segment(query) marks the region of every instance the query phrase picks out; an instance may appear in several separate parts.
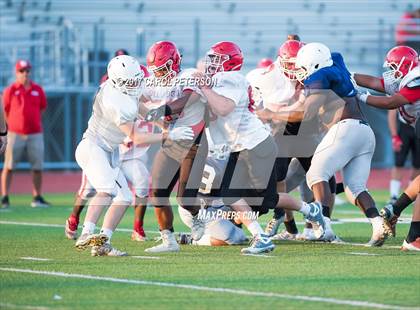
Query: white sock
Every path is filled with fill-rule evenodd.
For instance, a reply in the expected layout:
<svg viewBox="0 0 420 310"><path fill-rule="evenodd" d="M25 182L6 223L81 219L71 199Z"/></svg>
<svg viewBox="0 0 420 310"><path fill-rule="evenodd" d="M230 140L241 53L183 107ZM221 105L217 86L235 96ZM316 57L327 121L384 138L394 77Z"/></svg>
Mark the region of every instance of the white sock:
<svg viewBox="0 0 420 310"><path fill-rule="evenodd" d="M208 234L204 234L200 239L196 241L194 239L193 241L193 245L210 246L211 246L211 236Z"/></svg>
<svg viewBox="0 0 420 310"><path fill-rule="evenodd" d="M308 203L302 201L300 210L298 211L300 212L304 215L307 216L310 212L310 208L309 204L306 204Z"/></svg>
<svg viewBox="0 0 420 310"><path fill-rule="evenodd" d="M247 228L253 236L264 234L264 232L262 228L258 222L256 221L252 221L247 227Z"/></svg>
<svg viewBox="0 0 420 310"><path fill-rule="evenodd" d="M399 195L401 183L399 180L392 179L390 182L390 189L389 187L390 192L390 196L393 197L398 197Z"/></svg>
<svg viewBox="0 0 420 310"><path fill-rule="evenodd" d="M108 243L110 243L111 237L112 239L113 231L111 229L103 228L102 228L100 232L101 234L105 234L108 238L107 244Z"/></svg>
<svg viewBox="0 0 420 310"><path fill-rule="evenodd" d="M370 218L369 219L369 220L372 226L374 232L378 230L382 230L383 224L383 218L380 216L376 216L378 217Z"/></svg>
<svg viewBox="0 0 420 310"><path fill-rule="evenodd" d="M92 222L84 222L82 232L82 234L93 234L95 230L96 226L96 224Z"/></svg>

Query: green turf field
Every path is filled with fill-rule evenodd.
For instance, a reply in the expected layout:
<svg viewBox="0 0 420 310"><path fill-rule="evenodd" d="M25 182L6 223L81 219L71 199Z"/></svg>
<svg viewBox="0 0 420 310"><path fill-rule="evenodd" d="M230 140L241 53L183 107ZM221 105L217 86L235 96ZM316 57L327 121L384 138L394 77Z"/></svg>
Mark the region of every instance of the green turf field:
<svg viewBox="0 0 420 310"><path fill-rule="evenodd" d="M148 255L143 251L155 242L137 243L130 241L128 231L117 232L113 238L114 247L127 251L131 256L122 258L100 257L91 258L89 251L79 252L73 247L74 242L64 238L64 222L70 212L73 199L73 195L45 195L54 206L49 209L33 209L29 207L30 196L11 196L11 209L0 211L0 309L46 309L50 308L71 309L255 309L339 309L370 308L395 309L420 306L420 255L413 253L403 253L398 249L408 230L409 224L400 224L397 229L397 237L388 241L383 248L372 249L354 245L339 245L318 243L280 242L274 252L261 257L241 256L239 246L218 248L187 246L182 246L182 252L175 254ZM371 232L370 224L362 223L345 223L332 226L337 234L347 242L358 243L368 242ZM333 218L340 219L362 218L362 214L354 207L347 204L336 208ZM148 209L144 225L149 237L155 237L157 228L152 209ZM129 210L120 226L126 229L131 229L133 211ZM375 192L374 196L380 206L384 203L387 197L385 192ZM175 228L179 231L186 230L176 213ZM22 259L22 257L50 259L39 261ZM411 207L402 216L408 218L411 214ZM265 223L268 217L263 217L260 223ZM297 214L296 219L301 222L302 217Z"/></svg>

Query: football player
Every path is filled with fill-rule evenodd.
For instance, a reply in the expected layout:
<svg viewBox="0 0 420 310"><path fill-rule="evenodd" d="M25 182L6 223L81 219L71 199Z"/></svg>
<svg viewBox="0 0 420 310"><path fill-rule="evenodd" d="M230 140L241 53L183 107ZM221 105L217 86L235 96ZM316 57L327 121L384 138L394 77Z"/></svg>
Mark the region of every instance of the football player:
<svg viewBox="0 0 420 310"><path fill-rule="evenodd" d="M120 146L121 157L123 160L122 165L124 174L133 187L135 195L135 216L133 228L133 232L131 238L135 241L144 241L146 237L143 227L143 221L147 203L146 203L145 190L147 193L148 184L144 183L148 180L149 173L145 164L147 160L147 154L148 146L141 146L130 143L127 137L125 143ZM88 182L86 175L83 174L81 184L78 193L76 194L74 206L72 212L66 221L65 228L65 235L68 239L77 240L77 232L80 215L88 201L88 199L94 196L96 192L92 185ZM152 133L152 126L144 121L136 120L136 126L142 131ZM143 72L145 78L149 77L149 73L144 65L140 65L140 68ZM136 172L124 168L132 165L138 168ZM117 56L128 55L123 53L124 50L118 50L115 54ZM103 76L106 77L101 84L108 80L108 73ZM144 172L144 176L138 175Z"/></svg>
<svg viewBox="0 0 420 310"><path fill-rule="evenodd" d="M375 145L375 138L373 132L361 112L357 98L357 93L343 59L339 53L331 53L328 47L320 43L309 43L300 49L296 59L296 77L304 85L304 94L302 102L296 102L297 106L303 105L303 109L299 113L293 105L282 110L289 113L289 121L300 121L317 117L321 117L323 124L329 124L329 130L317 147L307 174L307 183L314 193L315 200L322 204L324 216L329 217L333 201L332 194L328 181L332 178L337 171L342 170L344 182L352 202L361 208L371 223L373 228L372 237L366 246L381 246L384 242L386 236L383 226L383 222L372 198L368 192L366 186ZM360 139L361 135L365 139Z"/></svg>
<svg viewBox="0 0 420 310"><path fill-rule="evenodd" d="M263 108L256 111L257 115L264 121L271 121L272 131L279 150L279 153L275 163L277 179L277 188L279 192L286 192L285 183L289 165L293 157L297 156L298 160L306 172L308 170L311 163L312 156L321 139L319 119L315 118L306 122L304 126L300 123L292 122L288 122L287 114L282 113L277 116L283 117L283 120L277 119L273 120L273 113L277 113L283 107L295 102L301 95L302 89L302 85L296 81L296 74L295 61L298 52L305 44L297 40L287 40L279 47L277 62L264 71L260 71L254 70L248 74L248 78L256 91L260 93L263 103ZM274 216L268 223L265 231L270 236L274 236L277 232L279 226L284 219L286 230L276 236L276 239L288 240L297 238L298 230L292 212L287 211L284 218L284 211L280 209L275 209ZM335 235L330 228L325 232L324 239L331 240L335 238ZM331 179L332 192L335 192L335 180ZM288 192L295 188L288 188ZM310 229L310 224L306 226Z"/></svg>
<svg viewBox="0 0 420 310"><path fill-rule="evenodd" d="M416 131L415 143L419 146L420 136L420 121L418 121L420 114L420 78L419 55L415 50L407 46L398 46L393 48L387 53L384 65L385 71L382 78L375 77L361 74L354 74L354 78L358 85L385 93L389 96L373 96L364 92L360 96L361 101L378 108L387 109L398 109L400 120L406 124L413 127ZM392 203L381 209L381 215L384 217L386 226L388 231L393 231ZM403 209L397 211L399 215Z"/></svg>
<svg viewBox="0 0 420 310"><path fill-rule="evenodd" d="M221 196L225 205L229 205L234 211L248 211L252 210L262 215L278 205L302 212L319 226L320 237L323 233L323 218L318 204L308 205L304 203L300 204L287 195L283 195L279 198L276 188L276 176L273 168L278 149L269 131L253 112L252 88L243 75L238 72L241 68L243 63L242 51L235 43L226 41L215 43L206 55L206 75L197 72L195 76L204 82L208 77L212 77L212 84L200 82L200 88L207 100L211 112L209 130L211 137L216 148L221 147L229 149L229 156L220 188ZM241 252L255 254L271 251L276 247L262 229L257 221L246 218L241 218L241 222L246 226L253 236L253 240L248 248L244 248Z"/></svg>
<svg viewBox="0 0 420 310"><path fill-rule="evenodd" d="M177 200L179 205L191 212L193 220L192 235L194 239L200 239L204 231L204 223L197 218L200 205L197 195L205 162L208 152L205 131L205 101L200 94L200 90L194 85L192 75L197 69L189 69L181 70L181 56L175 44L168 41L159 41L152 45L147 54L147 62L148 68L153 74L153 78L144 95L145 99L154 102L160 102L160 106L147 112L146 120L157 121L165 117L165 126L172 128L189 127L194 135L193 141L166 141L155 157L151 171L152 179L152 185L150 193L150 202L154 205L163 243L145 250L152 253L162 252L179 251L179 246L173 233L173 214L169 198L174 186L178 181Z"/></svg>
<svg viewBox="0 0 420 310"><path fill-rule="evenodd" d="M131 202L131 196L126 179L121 171L119 157L119 145L123 143L125 138L129 137L135 145L157 143L165 139L178 140L190 140L194 137L191 128L187 127L175 128L168 133L154 134L141 132L134 124L138 114L138 99L141 94L144 74L135 58L123 55L113 58L109 63L107 69L109 79L101 85L95 97L92 114L82 140L77 146L75 155L76 160L96 192L95 196L90 200L81 235L76 242L76 247L82 250L89 246L93 246L91 252L92 256L124 256L128 254L111 247L110 240L113 233ZM110 206L105 215L100 234L94 234L96 224L104 209Z"/></svg>

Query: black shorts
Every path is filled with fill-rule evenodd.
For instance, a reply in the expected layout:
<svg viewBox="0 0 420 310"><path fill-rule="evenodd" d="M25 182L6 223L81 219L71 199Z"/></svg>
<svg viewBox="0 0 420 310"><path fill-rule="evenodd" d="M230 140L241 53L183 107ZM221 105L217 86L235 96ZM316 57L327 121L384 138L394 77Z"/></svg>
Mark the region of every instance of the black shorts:
<svg viewBox="0 0 420 310"><path fill-rule="evenodd" d="M243 198L253 210L261 215L266 213L277 205L278 199L278 195L276 187L276 173L274 168L274 164L277 152L277 148L271 136L270 136L251 150L243 150L239 152L233 152L230 154L221 185L220 191L224 204L230 205Z"/></svg>
<svg viewBox="0 0 420 310"><path fill-rule="evenodd" d="M394 152L395 158L395 167L404 167L406 160L411 151L412 162L412 166L417 169L420 169L420 139L416 137L415 130L413 127L402 122L399 122L399 128L398 133L402 141L401 151L397 152Z"/></svg>

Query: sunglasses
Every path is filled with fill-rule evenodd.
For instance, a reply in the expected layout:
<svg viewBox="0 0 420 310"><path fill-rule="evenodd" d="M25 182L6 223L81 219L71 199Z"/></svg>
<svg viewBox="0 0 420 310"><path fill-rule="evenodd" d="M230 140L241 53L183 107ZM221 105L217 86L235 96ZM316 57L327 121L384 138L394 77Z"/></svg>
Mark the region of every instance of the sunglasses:
<svg viewBox="0 0 420 310"><path fill-rule="evenodd" d="M19 70L20 73L27 72L28 73L32 70L28 69L23 69Z"/></svg>

